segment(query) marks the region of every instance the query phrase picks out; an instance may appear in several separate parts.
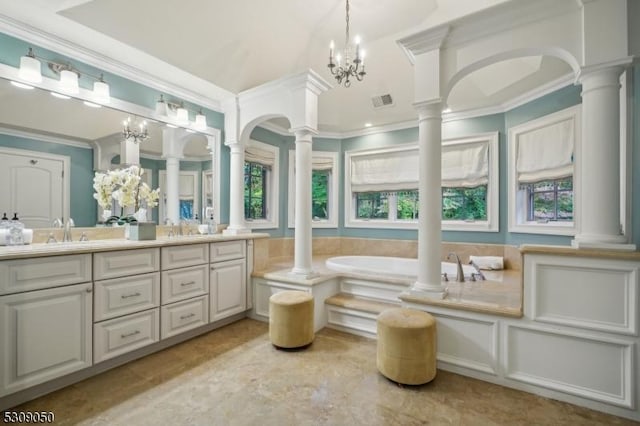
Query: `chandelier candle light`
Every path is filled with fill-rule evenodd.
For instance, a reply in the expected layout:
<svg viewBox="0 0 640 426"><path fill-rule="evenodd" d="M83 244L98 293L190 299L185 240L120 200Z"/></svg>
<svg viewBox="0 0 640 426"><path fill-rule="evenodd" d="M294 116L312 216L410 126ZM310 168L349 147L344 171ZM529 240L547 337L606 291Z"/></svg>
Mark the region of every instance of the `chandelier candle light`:
<svg viewBox="0 0 640 426"><path fill-rule="evenodd" d="M147 128L147 124L146 120L142 120L141 122L137 123L139 128L140 129L136 129L135 126L131 127L131 117L128 117L123 123L123 137L127 140L131 140L137 144L144 141L149 138L149 136Z"/></svg>
<svg viewBox="0 0 640 426"><path fill-rule="evenodd" d="M328 67L339 84L344 84L345 87L350 87L352 77L361 82L366 74L364 64L365 51L360 49L360 39L357 35L354 40L355 44L355 53L353 50L353 46L350 42L349 37L349 0L346 0L346 25L345 44L343 53L344 55L344 65L342 62L342 56L339 52L334 58L334 51L335 45L332 39L330 46L329 60Z"/></svg>

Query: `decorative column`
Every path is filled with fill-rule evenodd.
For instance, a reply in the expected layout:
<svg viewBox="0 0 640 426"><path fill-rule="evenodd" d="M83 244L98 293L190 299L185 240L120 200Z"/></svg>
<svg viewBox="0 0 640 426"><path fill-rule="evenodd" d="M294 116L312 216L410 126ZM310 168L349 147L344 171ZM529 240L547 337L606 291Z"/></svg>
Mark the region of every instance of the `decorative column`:
<svg viewBox="0 0 640 426"><path fill-rule="evenodd" d="M139 144L134 142L132 138L121 140L120 149L120 163L128 165L140 165L140 148Z"/></svg>
<svg viewBox="0 0 640 426"><path fill-rule="evenodd" d="M410 289L411 294L441 299L445 296L445 289L441 281L441 157L442 153L441 144L441 102L419 103L415 105L419 115L419 216L418 239L418 269L417 280Z"/></svg>
<svg viewBox="0 0 640 426"><path fill-rule="evenodd" d="M311 209L312 199L312 137L313 131L309 129L300 129L295 131L296 138L295 143L296 147L295 152L295 228L294 251L294 266L291 273L308 276L313 275L312 266L312 213Z"/></svg>
<svg viewBox="0 0 640 426"><path fill-rule="evenodd" d="M178 224L180 220L179 203L179 188L180 166L180 159L172 156L165 157L166 165L166 213L165 211L166 218L170 219L174 224Z"/></svg>
<svg viewBox="0 0 640 426"><path fill-rule="evenodd" d="M578 233L572 243L574 247L593 247L635 250L635 245L627 243L627 239L621 232L620 207L620 86L619 78L623 70L621 65L582 70L580 78L582 89L582 138L581 147L576 152L576 176L579 190L577 216Z"/></svg>
<svg viewBox="0 0 640 426"><path fill-rule="evenodd" d="M230 207L230 218L228 227L222 233L226 235L234 235L251 232L245 225L244 215L244 144L235 141L225 143L230 149Z"/></svg>

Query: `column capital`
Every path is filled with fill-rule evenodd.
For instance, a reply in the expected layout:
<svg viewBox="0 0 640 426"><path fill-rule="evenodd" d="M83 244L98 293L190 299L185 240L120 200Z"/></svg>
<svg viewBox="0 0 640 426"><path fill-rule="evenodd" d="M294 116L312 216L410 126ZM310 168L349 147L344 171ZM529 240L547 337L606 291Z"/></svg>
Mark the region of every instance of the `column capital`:
<svg viewBox="0 0 640 426"><path fill-rule="evenodd" d="M421 121L427 119L442 119L442 108L443 102L440 98L429 101L417 102L413 104L414 107L418 113L418 120Z"/></svg>
<svg viewBox="0 0 640 426"><path fill-rule="evenodd" d="M616 75L617 79L626 67L630 66L633 62L633 57L626 57L613 61L611 61L594 65L585 66L581 68L576 77L576 83L582 83L589 78L601 75Z"/></svg>
<svg viewBox="0 0 640 426"><path fill-rule="evenodd" d="M308 136L309 140L313 135L319 134L317 130L311 127L307 126L300 126L298 127L289 129L290 132L295 134L297 140L298 139L306 139Z"/></svg>
<svg viewBox="0 0 640 426"><path fill-rule="evenodd" d="M233 140L225 140L224 145L229 147L231 148L240 146L240 147L244 149L244 143L239 140L235 140L231 139Z"/></svg>

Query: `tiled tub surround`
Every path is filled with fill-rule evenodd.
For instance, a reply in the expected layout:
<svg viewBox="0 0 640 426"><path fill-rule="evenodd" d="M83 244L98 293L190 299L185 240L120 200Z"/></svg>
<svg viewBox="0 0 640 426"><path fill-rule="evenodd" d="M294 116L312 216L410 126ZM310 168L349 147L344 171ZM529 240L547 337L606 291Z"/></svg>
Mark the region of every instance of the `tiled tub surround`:
<svg viewBox="0 0 640 426"><path fill-rule="evenodd" d="M92 240L87 242L36 244L0 248L0 410L4 409L193 337L245 317L252 304L251 294L246 288L253 262L253 240L268 236L264 234L228 236L218 234L165 238L149 241L132 241L121 239Z"/></svg>
<svg viewBox="0 0 640 426"><path fill-rule="evenodd" d="M329 257L340 255L379 255L415 257L416 242L341 238L315 238L314 243L314 269L319 275L309 280L301 280L290 273L293 242L286 239L256 240L253 318L265 320L268 314L262 301L274 292L289 288L312 292L323 309L316 319L316 328L329 327L375 338L375 319L380 310L399 305L427 311L436 317L438 330L438 368L640 421L639 367L640 363L639 313L640 283L640 253L577 249L568 247L534 246L515 247L488 245L443 244L443 256L454 250L466 262L470 254L504 256L506 270L502 272L502 283L519 290L521 305L516 316L496 308L496 300L489 306L480 298L468 304L474 284L463 290L460 301L455 300L455 283L449 283L450 298L440 301L400 295L410 282L358 275L346 275L327 270L323 262ZM479 284L487 296L496 277L487 270L487 281Z"/></svg>

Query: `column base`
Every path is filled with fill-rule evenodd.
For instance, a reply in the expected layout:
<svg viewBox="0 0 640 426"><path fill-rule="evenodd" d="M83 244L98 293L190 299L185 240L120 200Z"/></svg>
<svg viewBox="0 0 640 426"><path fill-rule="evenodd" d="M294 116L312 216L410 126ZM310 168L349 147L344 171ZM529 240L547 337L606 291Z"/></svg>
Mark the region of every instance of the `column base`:
<svg viewBox="0 0 640 426"><path fill-rule="evenodd" d="M575 236L571 243L572 247L576 248L595 249L621 250L624 251L636 251L636 245L628 243L627 238L623 235L610 235L588 234L580 234Z"/></svg>
<svg viewBox="0 0 640 426"><path fill-rule="evenodd" d="M299 268L293 267L289 274L294 277L297 278L301 278L306 280L315 278L319 276L319 274L311 269L301 268Z"/></svg>
<svg viewBox="0 0 640 426"><path fill-rule="evenodd" d="M434 299L441 300L445 298L447 294L447 291L445 287L441 285L434 285L424 284L415 282L410 289L406 290L403 294L415 297L421 297Z"/></svg>
<svg viewBox="0 0 640 426"><path fill-rule="evenodd" d="M249 228L227 228L222 231L223 236L224 235L236 235L249 234L253 231Z"/></svg>
<svg viewBox="0 0 640 426"><path fill-rule="evenodd" d="M591 241L579 240L575 239L571 241L571 247L578 249L600 249L609 250L632 251L636 251L638 247L634 244L624 243L613 243L605 242Z"/></svg>

